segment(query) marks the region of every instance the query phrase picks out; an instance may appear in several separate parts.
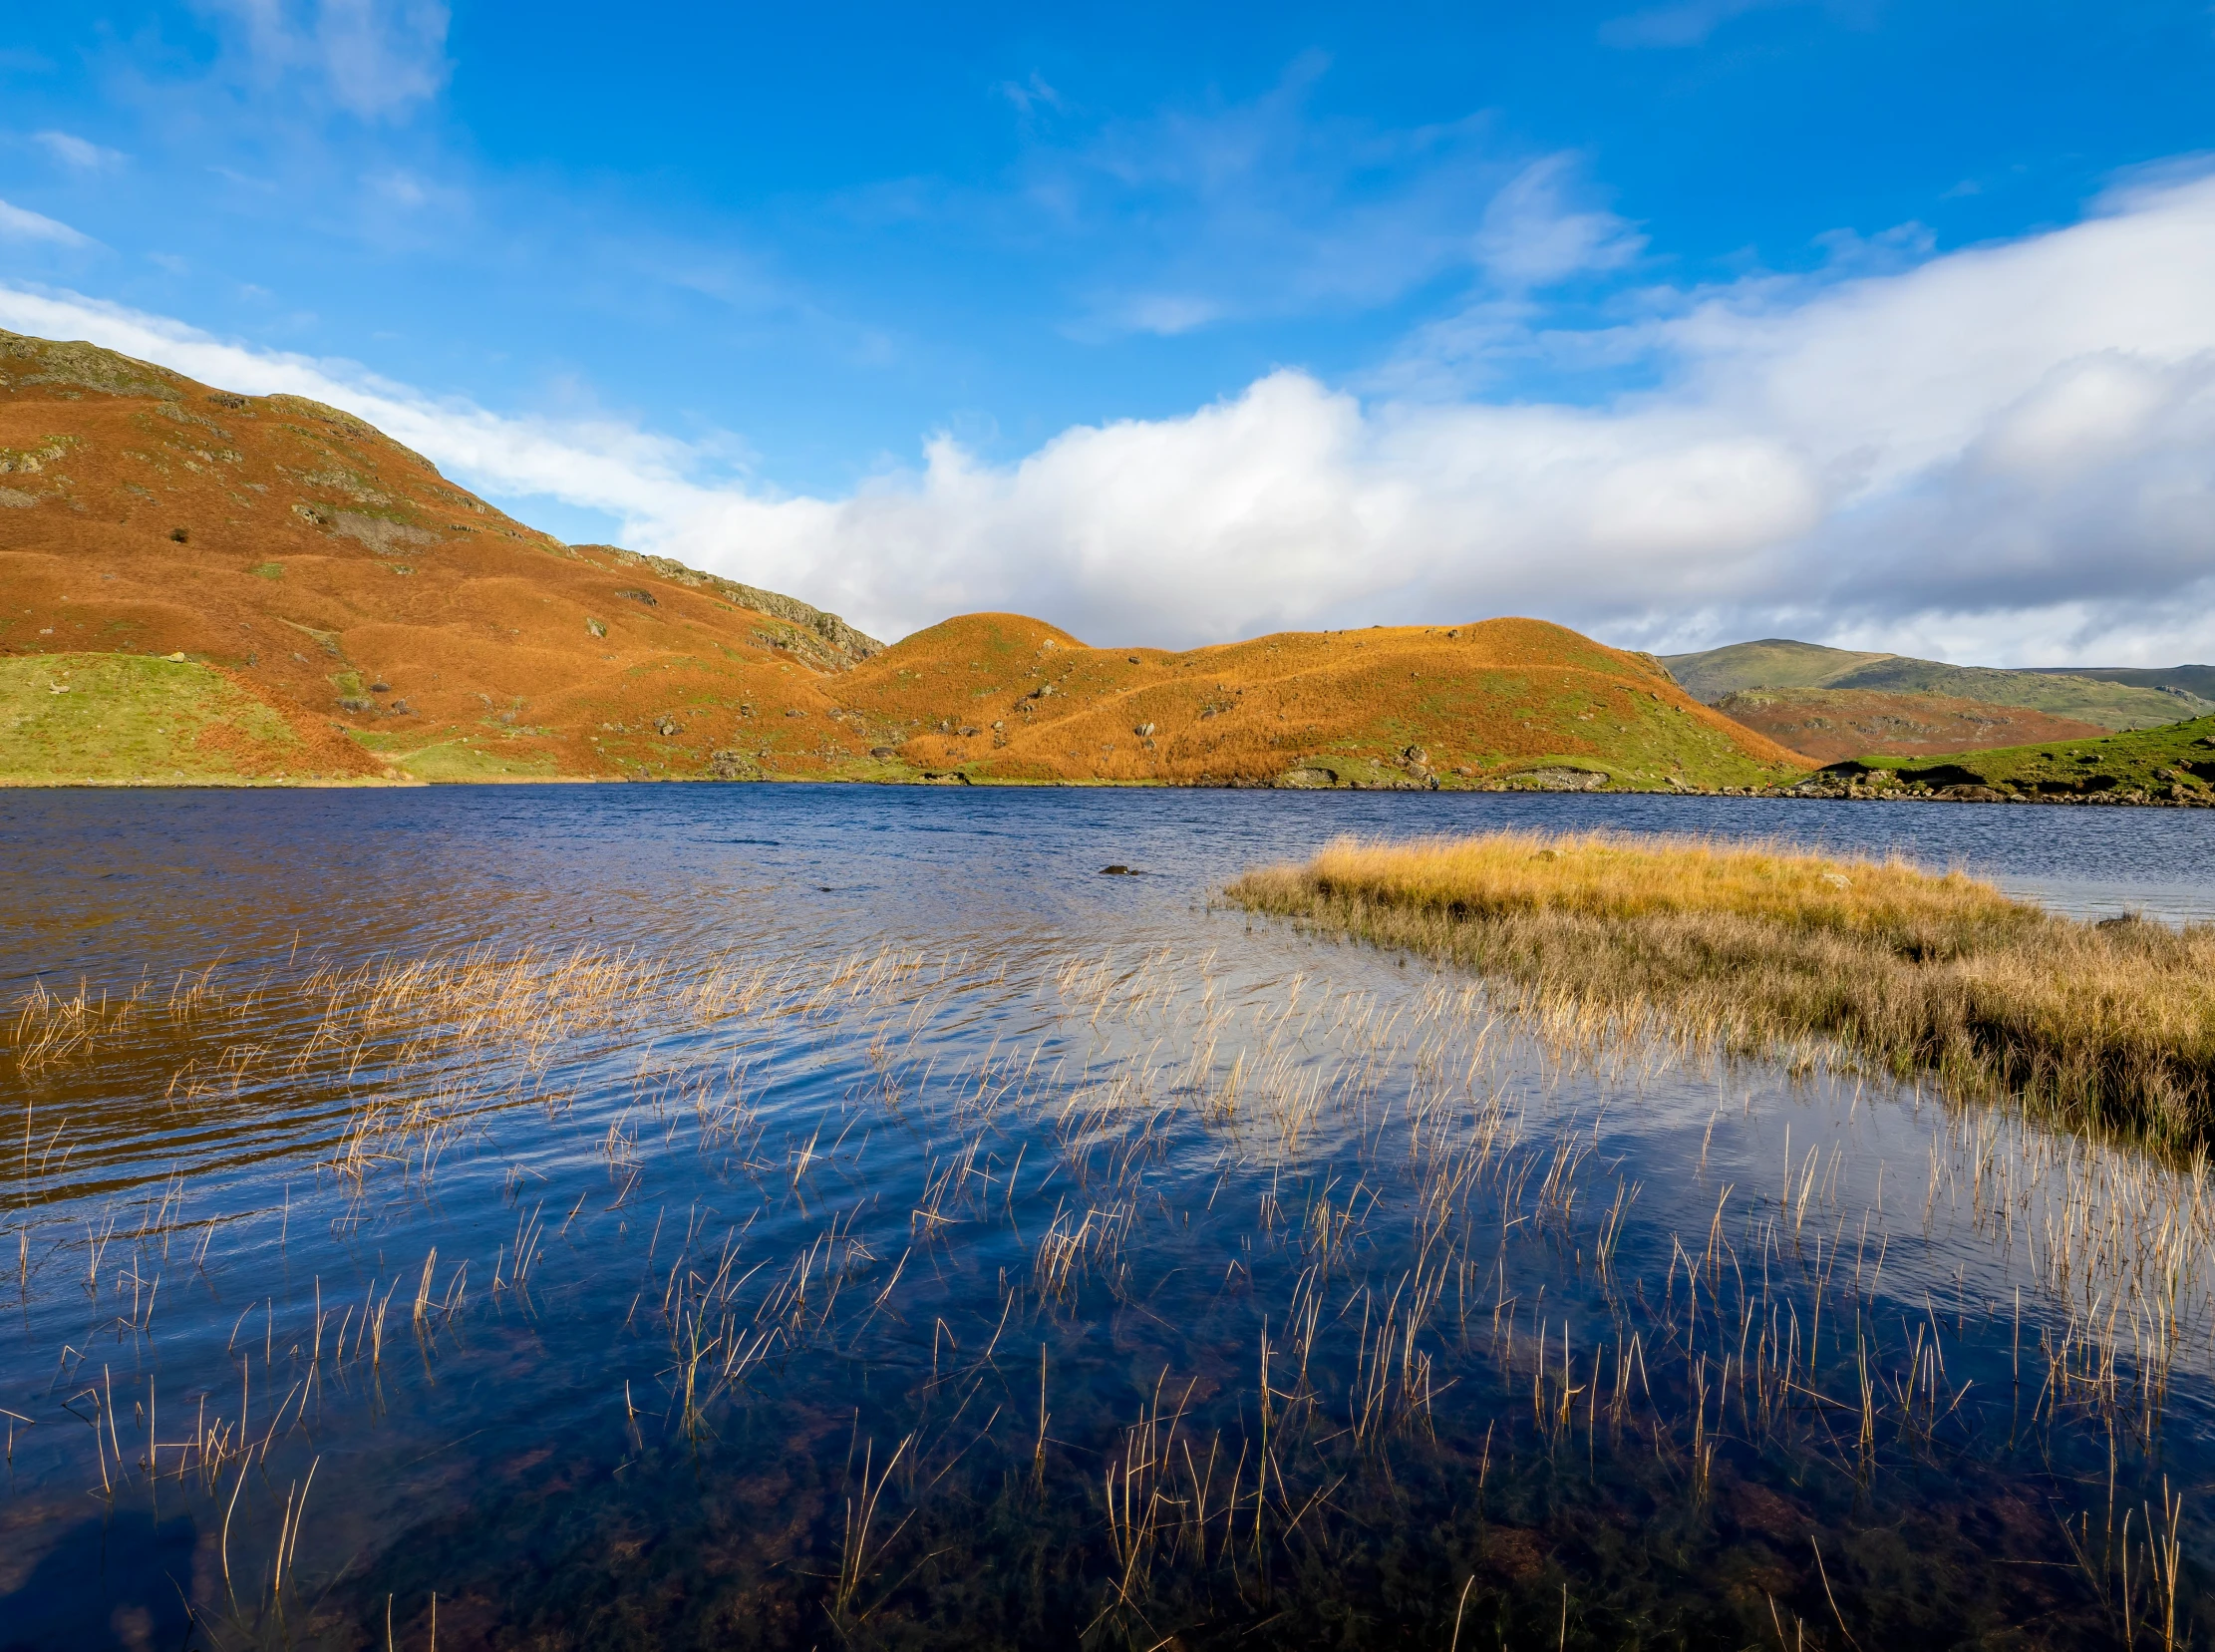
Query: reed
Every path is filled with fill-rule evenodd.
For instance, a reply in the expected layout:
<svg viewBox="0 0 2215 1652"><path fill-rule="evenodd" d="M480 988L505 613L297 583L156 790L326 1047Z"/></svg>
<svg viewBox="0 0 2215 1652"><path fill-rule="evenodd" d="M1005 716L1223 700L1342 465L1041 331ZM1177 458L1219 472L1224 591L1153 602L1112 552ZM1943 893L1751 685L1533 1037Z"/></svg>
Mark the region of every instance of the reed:
<svg viewBox="0 0 2215 1652"><path fill-rule="evenodd" d="M2009 1564L2074 1562L2076 1608L2179 1645L2203 1615L2190 1516L2160 1476L2164 1408L2215 1360L2215 1193L2205 1169L2041 1128L2017 1109L1936 1109L1906 1137L1862 1131L1830 1078L1846 1128L1812 1137L1794 1113L1778 1158L1756 1110L1716 1108L1692 1190L1624 1165L1626 1101L1685 1076L1701 1090L1733 1075L1692 1044L1587 1037L1647 1014L1556 995L1517 1017L1477 981L1387 970L1255 979L1245 958L1175 950L1047 958L1011 984L1005 959L939 961L890 950L770 970L721 958L686 968L607 956L434 959L255 989L193 977L193 1015L226 1047L261 1029L263 1074L350 1077L333 1136L376 1108L356 1175L319 1140L297 1150L335 1171L299 1207L264 1173L262 1220L305 1246L309 1210L353 1223L363 1175L426 1160L425 1134L460 1126L441 1200L507 1198L500 1221L432 1227L331 1312L332 1276L251 1303L206 1371L170 1354L156 1412L152 1364L63 1349L58 1383L81 1417L32 1440L51 1459L97 1446L84 1487L115 1501L191 1493L227 1556L277 1546L260 1592L242 1568L224 1645L314 1638L313 1605L345 1568L301 1522L317 1450L419 1378L380 1361L389 1307L400 1307L429 1376L515 1378L540 1353L530 1292L561 1302L597 1278L610 1358L621 1362L626 1473L733 1474L763 1439L828 1440L826 1396L859 1373L844 1469L822 1443L813 1519L764 1543L766 1592L854 1644L934 1644L917 1614L945 1608L967 1643L1042 1644L1050 1634L977 1630L964 1576L1008 1555L1003 1518L1057 1554L1023 1589L1075 1602L1062 1641L1154 1648L1180 1623L1255 1622L1362 1591L1378 1544L1428 1557L1406 1598L1435 1593L1421 1643L1625 1644L1629 1611L1602 1606L1609 1570L1578 1571L1574 1630L1559 1570L1516 1581L1490 1559L1486 1527L1543 1529L1576 1554L1578 1484L1628 1485L1666 1530L1734 1522L1749 1485L1833 1481L1860 1506L1902 1510L1938 1466L2059 1465L2054 1528L2007 1535ZM26 1290L127 1343L179 1338L190 1294L154 1287L184 1207L211 1221L221 1188L178 1171L124 1197L54 1199L52 1271L21 1264ZM2044 921L1970 881L1801 869L1797 907L1740 865L1709 879L1738 921L1777 924L1826 901L1806 933L1917 935ZM1880 1645L1874 1612L1891 1588L1849 1530L1816 1517L1821 1541L1760 1614ZM982 1054L954 1042L980 985L1008 987L1043 1019ZM1581 870L1588 923L1649 921L1652 895L1605 863ZM797 1108L744 1088L842 1052L838 1090ZM566 1139L570 1184L524 1195L529 1170L504 1152L526 1133ZM2004 1287L1885 1257L1889 1241L2010 1261ZM1437 1538L1420 1512L1443 1488L1470 1522ZM697 1155L714 1192L653 1209ZM57 998L22 1022L32 1038L80 1019ZM251 1261L251 1235L218 1248L216 1275ZM103 1071L100 1037L54 1061ZM119 1445L142 1399L146 1457Z"/></svg>
<svg viewBox="0 0 2215 1652"><path fill-rule="evenodd" d="M1520 986L1523 1008L1561 1021L1598 1016L1613 1028L1667 1030L1679 1039L1744 1053L1789 1054L1819 1040L1828 1056L1905 1077L1928 1072L1963 1094L2022 1097L2077 1129L2122 1129L2177 1148L2204 1142L2215 1123L2215 926L2080 922L2047 913L1957 871L1935 876L1898 860L1836 859L1775 844L1747 846L1698 839L1504 832L1398 843L1337 840L1305 865L1254 869L1225 889L1232 903L1472 966Z"/></svg>

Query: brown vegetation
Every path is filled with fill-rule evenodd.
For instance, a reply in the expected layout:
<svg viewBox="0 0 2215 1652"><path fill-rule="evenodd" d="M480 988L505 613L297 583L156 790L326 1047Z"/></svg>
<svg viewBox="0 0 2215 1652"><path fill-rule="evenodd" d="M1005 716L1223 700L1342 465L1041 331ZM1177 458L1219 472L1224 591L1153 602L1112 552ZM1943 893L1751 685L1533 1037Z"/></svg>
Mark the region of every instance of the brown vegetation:
<svg viewBox="0 0 2215 1652"><path fill-rule="evenodd" d="M1550 787L1770 785L1799 778L1804 762L1691 698L1651 661L1534 620L1280 635L1187 652L1093 648L1049 624L1009 614L973 614L932 627L888 650L800 602L612 546L568 545L515 522L441 477L432 464L342 411L293 397L236 396L110 352L0 333L0 654L171 656L215 667L284 716L316 749L314 774L432 779L716 777L1406 787L1493 784ZM231 761L301 779L302 760L216 752L200 778L226 778Z"/></svg>
<svg viewBox="0 0 2215 1652"><path fill-rule="evenodd" d="M1984 749L2102 737L2107 731L2103 726L2027 707L1999 705L1938 695L1855 689L1763 688L1738 691L1715 702L1717 709L1775 742L1822 764L1876 752L1907 757L1949 755Z"/></svg>
<svg viewBox="0 0 2215 1652"><path fill-rule="evenodd" d="M2050 915L1957 872L1937 877L1902 863L1831 859L1778 846L1753 848L1697 840L1501 833L1397 844L1335 843L1304 866L1254 870L1227 888L1232 901L1461 961L1520 983L1540 1008L1572 1007L1636 1025L1651 1020L1697 1042L1761 1052L1817 1039L1904 1076L1927 1070L1963 1092L2024 1096L2078 1127L2124 1126L2171 1144L2201 1143L2215 1120L2215 929L2133 921L2087 924Z"/></svg>
<svg viewBox="0 0 2215 1652"><path fill-rule="evenodd" d="M1091 647L1058 628L1017 615L979 614L946 621L884 650L841 679L833 690L848 712L895 734L908 761L926 770L995 781L1406 787L1505 784L1579 790L1603 784L1759 784L1798 779L1805 761L1692 699L1643 656L1609 648L1563 627L1531 619L1276 635L1184 652Z"/></svg>
<svg viewBox="0 0 2215 1652"><path fill-rule="evenodd" d="M0 654L172 654L218 668L311 737L321 773L373 775L429 749L426 776L700 774L720 749L805 773L822 770L807 723L783 719L785 709L822 710L821 686L874 644L829 617L768 594L609 546L572 547L514 521L440 476L430 463L346 413L298 397L237 397L106 351L0 333Z"/></svg>

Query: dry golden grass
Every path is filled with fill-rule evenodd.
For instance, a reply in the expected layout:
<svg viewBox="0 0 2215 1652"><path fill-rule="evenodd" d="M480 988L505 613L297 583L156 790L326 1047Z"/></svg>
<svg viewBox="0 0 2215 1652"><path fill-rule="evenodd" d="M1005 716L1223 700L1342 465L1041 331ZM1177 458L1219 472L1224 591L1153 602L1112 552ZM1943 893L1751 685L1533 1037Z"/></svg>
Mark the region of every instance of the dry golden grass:
<svg viewBox="0 0 2215 1652"><path fill-rule="evenodd" d="M1523 984L1530 1006L1553 1016L1601 1010L1616 1025L1660 1019L1681 1037L1741 1051L1771 1051L1816 1039L1903 1076L1929 1071L1963 1093L2022 1096L2080 1128L2124 1127L2166 1144L2201 1143L2215 1120L2215 928L2135 922L2096 926L2051 915L1958 872L1936 877L1903 863L1832 859L1775 845L1748 848L1699 840L1502 833L1396 844L1337 841L1306 865L1250 871L1225 891L1236 903L1460 961Z"/></svg>

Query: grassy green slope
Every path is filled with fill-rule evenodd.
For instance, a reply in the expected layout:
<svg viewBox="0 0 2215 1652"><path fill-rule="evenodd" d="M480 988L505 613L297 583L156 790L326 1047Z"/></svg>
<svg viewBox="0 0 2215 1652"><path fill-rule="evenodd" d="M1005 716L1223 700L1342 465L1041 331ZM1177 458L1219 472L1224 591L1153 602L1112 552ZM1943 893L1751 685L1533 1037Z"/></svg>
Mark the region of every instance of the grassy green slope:
<svg viewBox="0 0 2215 1652"><path fill-rule="evenodd" d="M1766 639L1693 653L1661 657L1675 679L1697 698L1711 705L1732 693L1760 688L1809 688L1827 686L1841 673L1895 656L1843 650L1786 639Z"/></svg>
<svg viewBox="0 0 2215 1652"><path fill-rule="evenodd" d="M2081 668L2024 668L2027 673L2037 675L2065 675L2134 687L2179 690L2215 706L2215 665L2187 664L2168 668L2085 667Z"/></svg>
<svg viewBox="0 0 2215 1652"><path fill-rule="evenodd" d="M1939 695L2043 711L2120 731L2153 728L2214 709L2196 697L2160 689L2129 686L2074 676L1959 666L1892 656L1848 671L1829 682L1831 688Z"/></svg>
<svg viewBox="0 0 2215 1652"><path fill-rule="evenodd" d="M1867 757L1840 767L1932 786L1981 785L2001 791L2051 797L2137 796L2158 801L2207 801L2215 792L2215 714L2152 729L2124 732L2100 738L1963 753L1936 764L1926 758Z"/></svg>
<svg viewBox="0 0 2215 1652"><path fill-rule="evenodd" d="M238 784L259 781L359 778L360 763L333 735L321 743L305 738L276 710L206 665L140 656L81 653L0 658L0 784Z"/></svg>

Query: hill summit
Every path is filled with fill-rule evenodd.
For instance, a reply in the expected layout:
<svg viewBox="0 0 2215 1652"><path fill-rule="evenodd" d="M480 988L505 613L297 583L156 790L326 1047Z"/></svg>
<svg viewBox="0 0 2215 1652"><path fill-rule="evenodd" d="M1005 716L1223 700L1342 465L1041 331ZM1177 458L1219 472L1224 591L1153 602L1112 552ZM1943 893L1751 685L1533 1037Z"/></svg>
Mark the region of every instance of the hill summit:
<svg viewBox="0 0 2215 1652"><path fill-rule="evenodd" d="M1655 662L1534 619L1288 634L1184 652L1094 647L1044 622L1010 614L963 615L888 647L803 601L612 545L570 545L520 523L444 478L431 463L344 411L293 396L240 396L96 347L0 332L0 781L93 783L702 778L1346 787L1751 788L1796 780L1807 763L1687 695Z"/></svg>

